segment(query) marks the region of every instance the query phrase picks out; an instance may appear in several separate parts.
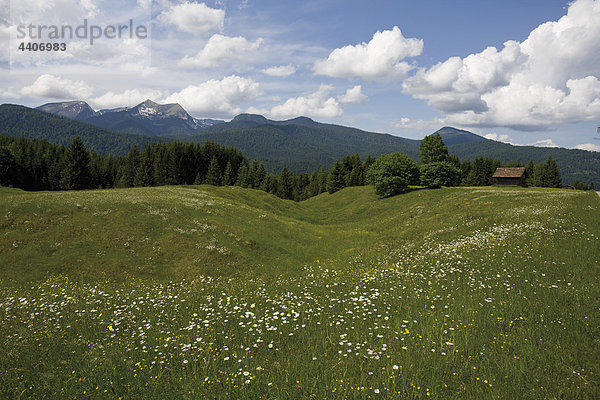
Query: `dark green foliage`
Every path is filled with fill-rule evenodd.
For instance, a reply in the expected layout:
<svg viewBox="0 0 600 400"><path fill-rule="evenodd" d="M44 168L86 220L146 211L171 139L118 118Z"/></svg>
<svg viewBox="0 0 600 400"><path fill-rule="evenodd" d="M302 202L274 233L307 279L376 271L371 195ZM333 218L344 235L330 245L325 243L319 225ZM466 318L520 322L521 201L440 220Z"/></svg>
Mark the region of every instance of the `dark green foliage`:
<svg viewBox="0 0 600 400"><path fill-rule="evenodd" d="M346 187L346 182L343 165L342 163L336 160L328 175L327 180L327 191L331 194Z"/></svg>
<svg viewBox="0 0 600 400"><path fill-rule="evenodd" d="M287 167L284 167L279 175L278 180L277 196L284 199L294 199L295 178L293 174L291 173Z"/></svg>
<svg viewBox="0 0 600 400"><path fill-rule="evenodd" d="M252 163L249 170L248 175L248 187L255 188L259 188L263 185L266 174L266 172L263 164L258 162L256 158L255 158Z"/></svg>
<svg viewBox="0 0 600 400"><path fill-rule="evenodd" d="M358 129L308 121L295 120L278 122L257 117L256 121L248 121L244 123L237 121L215 125L202 130L197 135L181 138L201 141L210 140L221 144L238 148L250 159L256 158L264 161L266 170L272 172L279 172L284 165L295 173L316 171L323 164L328 170L337 159L341 160L345 155L358 153L363 158L370 154L376 156L393 151L403 152L415 158L418 156L419 141L386 134L367 132Z"/></svg>
<svg viewBox="0 0 600 400"><path fill-rule="evenodd" d="M422 165L420 171L421 175L420 176L421 184L430 188L438 188L444 186L456 186L460 184L461 176L461 170L451 163L447 161L441 161Z"/></svg>
<svg viewBox="0 0 600 400"><path fill-rule="evenodd" d="M249 181L249 172L247 164L243 164L238 171L238 175L236 183L236 186L240 186L245 188L248 187Z"/></svg>
<svg viewBox="0 0 600 400"><path fill-rule="evenodd" d="M147 143L144 152L141 154L139 164L134 180L134 186L152 186L154 183L153 158L152 151L150 145Z"/></svg>
<svg viewBox="0 0 600 400"><path fill-rule="evenodd" d="M554 159L560 171L562 181L568 183L573 182L577 179L583 182L593 182L596 186L600 185L600 153L574 149L554 148L548 148L529 146L515 146L508 144L488 140L484 141L453 145L449 147L451 153L456 155L463 159L473 160L476 156L482 156L499 160L504 163L515 159L526 160L532 160L534 164L541 162L546 162L549 156Z"/></svg>
<svg viewBox="0 0 600 400"><path fill-rule="evenodd" d="M545 162L541 162L536 164L535 163L534 169L533 182L533 186L540 187L544 187L547 180L546 177L547 166Z"/></svg>
<svg viewBox="0 0 600 400"><path fill-rule="evenodd" d="M115 156L126 155L134 144L141 148L146 143L156 143L168 141L167 139L114 132L91 125L26 107L8 104L2 104L0 108L0 132L5 135L14 137L40 140L44 139L56 144L69 145L77 135L89 151L105 155L111 154Z"/></svg>
<svg viewBox="0 0 600 400"><path fill-rule="evenodd" d="M533 186L534 182L534 177L535 165L533 161L534 160L530 160L526 167L526 186L529 187Z"/></svg>
<svg viewBox="0 0 600 400"><path fill-rule="evenodd" d="M493 160L489 158L478 157L470 163L470 168L468 174L464 180L464 184L467 186L491 186L494 182L492 177L496 169L501 166L500 160Z"/></svg>
<svg viewBox="0 0 600 400"><path fill-rule="evenodd" d="M420 144L420 159L422 164L427 164L435 162L447 161L449 156L448 149L444 143L441 136L438 134L434 134L425 137Z"/></svg>
<svg viewBox="0 0 600 400"><path fill-rule="evenodd" d="M324 167L321 167L317 175L317 180L319 188L319 194L327 191L327 173Z"/></svg>
<svg viewBox="0 0 600 400"><path fill-rule="evenodd" d="M60 188L64 190L79 190L89 188L92 181L90 166L90 155L78 135L73 140L71 144L68 148L65 154L64 168L61 175Z"/></svg>
<svg viewBox="0 0 600 400"><path fill-rule="evenodd" d="M545 186L548 187L558 188L562 187L562 183L559 170L554 159L551 157L549 157L546 163L546 167Z"/></svg>
<svg viewBox="0 0 600 400"><path fill-rule="evenodd" d="M9 149L5 147L0 147L0 186L9 186L14 184L14 176L16 172L16 164L15 157Z"/></svg>
<svg viewBox="0 0 600 400"><path fill-rule="evenodd" d="M553 158L549 157L545 163L541 162L534 165L533 171L532 186L541 187L549 187L558 188L562 187L562 183L559 170Z"/></svg>
<svg viewBox="0 0 600 400"><path fill-rule="evenodd" d="M223 178L222 183L225 186L233 186L235 183L235 177L231 161L228 161L225 170L223 174Z"/></svg>
<svg viewBox="0 0 600 400"><path fill-rule="evenodd" d="M203 183L215 186L220 186L222 182L222 176L218 161L216 157L217 156L213 156L209 165L206 177Z"/></svg>
<svg viewBox="0 0 600 400"><path fill-rule="evenodd" d="M572 185L575 189L580 190L594 190L594 186L592 182L592 184L586 184L578 180L575 180Z"/></svg>
<svg viewBox="0 0 600 400"><path fill-rule="evenodd" d="M407 189L408 185L419 179L419 168L416 162L406 155L399 153L381 155L371 166L368 172L368 181L374 184L376 194L381 198L395 195L402 192Z"/></svg>
<svg viewBox="0 0 600 400"><path fill-rule="evenodd" d="M276 195L277 194L278 186L278 180L277 176L271 173L268 173L265 179L264 184L264 190L268 193Z"/></svg>
<svg viewBox="0 0 600 400"><path fill-rule="evenodd" d="M120 170L119 178L117 186L120 187L133 187L134 181L137 171L139 165L140 155L136 145L134 145L125 159Z"/></svg>

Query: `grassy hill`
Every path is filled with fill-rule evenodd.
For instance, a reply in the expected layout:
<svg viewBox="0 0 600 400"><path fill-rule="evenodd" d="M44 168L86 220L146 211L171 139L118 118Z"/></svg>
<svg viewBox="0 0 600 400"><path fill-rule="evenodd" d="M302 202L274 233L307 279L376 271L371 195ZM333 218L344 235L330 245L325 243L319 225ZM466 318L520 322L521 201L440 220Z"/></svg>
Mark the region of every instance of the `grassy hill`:
<svg viewBox="0 0 600 400"><path fill-rule="evenodd" d="M201 186L30 193L0 187L0 397L11 398L258 398L466 398L596 398L600 395L599 338L600 198L594 193L547 189L495 188L459 188L415 191L379 201L369 187L349 188L296 203L248 189Z"/></svg>

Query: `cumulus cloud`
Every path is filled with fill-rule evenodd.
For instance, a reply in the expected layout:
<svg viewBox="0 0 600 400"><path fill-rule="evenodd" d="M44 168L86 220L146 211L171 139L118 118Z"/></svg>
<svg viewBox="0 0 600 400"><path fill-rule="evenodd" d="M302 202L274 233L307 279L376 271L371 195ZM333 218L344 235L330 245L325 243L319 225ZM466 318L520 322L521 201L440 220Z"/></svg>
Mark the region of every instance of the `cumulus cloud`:
<svg viewBox="0 0 600 400"><path fill-rule="evenodd" d="M232 116L241 112L239 105L254 100L261 92L259 84L251 79L240 77L235 75L231 75L220 80L212 80L196 85L191 85L178 92L172 94L163 101L169 103L178 103L187 110L191 112L207 116L224 117Z"/></svg>
<svg viewBox="0 0 600 400"><path fill-rule="evenodd" d="M398 121L391 124L393 128L402 129L416 129L420 130L433 131L438 129L448 124L444 120L439 118L435 118L428 120L424 120L420 119L418 120L414 120L408 117L403 117Z"/></svg>
<svg viewBox="0 0 600 400"><path fill-rule="evenodd" d="M559 147L551 138L541 139L531 143L516 143L509 135L505 134L490 133L483 136L486 138L492 140L501 142L506 143L517 146L525 146L546 147Z"/></svg>
<svg viewBox="0 0 600 400"><path fill-rule="evenodd" d="M307 95L289 99L285 102L272 108L270 115L277 118L286 117L309 116L318 117L336 117L342 115L343 111L338 102L335 98L330 96L333 87L326 85L321 85L319 89L315 92Z"/></svg>
<svg viewBox="0 0 600 400"><path fill-rule="evenodd" d="M361 85L357 85L352 88L348 89L345 94L338 97L338 100L342 103L354 103L363 104L368 100L368 96L364 95L361 91L362 89Z"/></svg>
<svg viewBox="0 0 600 400"><path fill-rule="evenodd" d="M414 38L405 38L400 29L396 26L392 30L376 32L370 42L358 44L354 46L350 45L333 50L327 59L319 60L314 64L314 71L318 74L334 77L351 78L359 77L371 81L395 81L403 79L414 66L402 60L408 57L413 57L421 54L423 47L423 40Z"/></svg>
<svg viewBox="0 0 600 400"><path fill-rule="evenodd" d="M296 68L292 65L284 65L282 66L277 66L271 67L261 70L261 72L267 75L275 77L284 77L289 76L295 73L296 72Z"/></svg>
<svg viewBox="0 0 600 400"><path fill-rule="evenodd" d="M598 145L590 143L583 143L585 144L580 144L575 146L574 149L577 149L591 151L600 152L600 145Z"/></svg>
<svg viewBox="0 0 600 400"><path fill-rule="evenodd" d="M490 47L479 53L470 55L464 58L453 57L428 69L422 68L414 75L403 82L403 91L416 98L423 99L446 116L451 123L469 126L505 126L523 130L534 130L553 125L600 118L600 23L600 2L593 0L577 0L570 4L566 15L557 21L544 23L533 30L524 42L508 41L501 50Z"/></svg>
<svg viewBox="0 0 600 400"><path fill-rule="evenodd" d="M203 49L193 57L184 57L178 64L186 67L215 67L225 62L229 62L242 59L245 53L258 49L262 42L261 37L252 43L243 37L231 37L215 34L209 40Z"/></svg>
<svg viewBox="0 0 600 400"><path fill-rule="evenodd" d="M94 98L89 101L94 108L113 108L126 106L131 107L136 105L147 99L158 99L164 97L165 93L159 90L145 89L134 89L132 90L126 90L123 92L117 93L110 91L98 97Z"/></svg>
<svg viewBox="0 0 600 400"><path fill-rule="evenodd" d="M509 135L505 134L490 133L483 136L487 139L488 139L496 141L508 143L510 144L514 144L514 143L512 139Z"/></svg>
<svg viewBox="0 0 600 400"><path fill-rule="evenodd" d="M542 139L544 140L539 140L535 142L528 144L529 146L542 147L560 147L555 143L554 143L552 139Z"/></svg>
<svg viewBox="0 0 600 400"><path fill-rule="evenodd" d="M19 91L21 95L32 97L43 97L57 99L80 99L89 97L94 89L83 81L75 81L58 77L50 74L45 74L38 77L32 85L24 87Z"/></svg>
<svg viewBox="0 0 600 400"><path fill-rule="evenodd" d="M204 3L184 2L186 3L172 5L169 9L163 12L159 17L159 21L169 24L175 25L177 29L188 33L199 34L215 29L222 29L225 16L225 10L221 9L214 9L209 7Z"/></svg>

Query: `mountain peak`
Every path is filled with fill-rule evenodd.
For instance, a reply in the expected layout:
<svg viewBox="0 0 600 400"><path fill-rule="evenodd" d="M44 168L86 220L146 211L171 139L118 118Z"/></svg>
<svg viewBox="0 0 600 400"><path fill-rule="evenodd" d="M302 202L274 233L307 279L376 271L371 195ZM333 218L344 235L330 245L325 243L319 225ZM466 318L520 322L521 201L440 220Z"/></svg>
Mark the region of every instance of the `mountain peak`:
<svg viewBox="0 0 600 400"><path fill-rule="evenodd" d="M146 100L139 104L138 106L143 106L141 105L148 107L158 107L159 105L159 104L149 99L146 99Z"/></svg>
<svg viewBox="0 0 600 400"><path fill-rule="evenodd" d="M243 113L238 115L232 119L232 122L250 122L262 124L265 124L270 122L268 119L261 115L255 114Z"/></svg>
<svg viewBox="0 0 600 400"><path fill-rule="evenodd" d="M445 126L438 130L433 134L439 134L446 145L449 146L457 144L484 141L488 139L468 131L459 129L453 127Z"/></svg>
<svg viewBox="0 0 600 400"><path fill-rule="evenodd" d="M68 118L78 120L82 120L89 117L93 116L96 112L84 101L68 101L70 102L48 103L40 106L36 108L36 109Z"/></svg>

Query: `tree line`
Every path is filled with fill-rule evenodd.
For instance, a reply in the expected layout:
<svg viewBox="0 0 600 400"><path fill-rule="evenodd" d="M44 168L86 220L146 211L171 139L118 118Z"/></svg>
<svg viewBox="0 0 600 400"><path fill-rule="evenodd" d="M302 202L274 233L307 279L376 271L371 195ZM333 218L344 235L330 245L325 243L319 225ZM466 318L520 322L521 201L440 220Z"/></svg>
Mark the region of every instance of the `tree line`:
<svg viewBox="0 0 600 400"><path fill-rule="evenodd" d="M251 162L239 151L232 147L226 147L210 142L204 144L175 142L147 144L142 151L134 145L127 155L119 157L104 156L88 151L79 137L74 138L69 146L56 145L44 140L33 140L0 135L0 185L17 187L27 190L71 190L191 184L208 184L218 186L237 186L262 190L285 199L301 201L329 190L333 192L343 187L365 184L365 167L375 160L369 158L364 164L357 155L347 157L335 163L332 174L323 168L310 174L306 173L295 174L284 166L279 174L268 173L263 164L255 159Z"/></svg>
<svg viewBox="0 0 600 400"><path fill-rule="evenodd" d="M0 135L0 185L17 187L27 190L67 190L191 184L208 184L218 186L237 186L262 190L284 199L301 201L325 192L333 193L346 187L373 184L378 195L383 198L401 192L411 185L422 185L428 187L453 186L485 186L494 184L492 176L497 167L527 167L527 186L562 187L559 169L551 157L545 162L535 164L531 160L527 166L517 162L503 164L498 160L480 157L472 161L461 161L457 156L450 156L440 134L424 137L420 147L420 165L404 154L397 153L381 155L378 159L368 156L363 162L357 153L335 161L329 171L323 167L312 173L295 174L284 166L278 174L267 172L263 164L255 159L251 162L237 149L208 142L204 144L175 142L147 144L141 151L134 145L126 156L104 156L88 151L79 137L74 138L69 146L59 146L44 140L39 141ZM577 189L593 189L588 185L576 181L574 185Z"/></svg>

